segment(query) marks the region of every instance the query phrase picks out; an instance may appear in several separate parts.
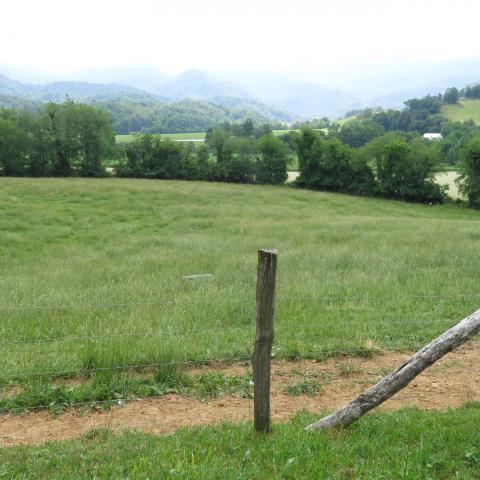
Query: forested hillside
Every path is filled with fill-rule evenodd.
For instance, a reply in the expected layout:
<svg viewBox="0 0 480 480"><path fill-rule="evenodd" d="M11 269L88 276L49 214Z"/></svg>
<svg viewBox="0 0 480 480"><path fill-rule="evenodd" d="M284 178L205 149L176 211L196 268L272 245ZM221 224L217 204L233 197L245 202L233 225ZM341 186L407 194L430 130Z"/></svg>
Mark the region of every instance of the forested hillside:
<svg viewBox="0 0 480 480"><path fill-rule="evenodd" d="M165 91L170 94L168 98L159 94L152 94L138 89L117 84L98 84L83 82L57 82L44 85L32 85L12 80L0 74L0 107L4 107L32 111L38 109L43 103L52 102L60 103L68 99L93 105L107 112L112 116L113 126L118 134L142 131L146 133L170 133L204 131L212 126L226 122L241 122L249 118L258 124L268 122L275 126L282 121L291 121L290 115L250 98L225 96L227 92L241 94L220 83L213 91L211 82L195 82L199 89L205 88L205 92L212 91L222 95L213 97L209 101L188 99L171 102L173 84ZM176 84L179 89L175 97L182 98L180 85ZM188 94L187 89L182 90Z"/></svg>
<svg viewBox="0 0 480 480"><path fill-rule="evenodd" d="M250 118L257 124L270 123L274 126L281 125L276 117L289 118L284 114L276 114L265 106L259 105L255 108L251 105L242 106L242 103L232 99L222 99L218 101L224 105L218 105L212 102L187 100L174 103L161 103L157 102L141 103L120 99L95 101L91 104L109 113L112 117L115 130L120 134L143 131L145 133L169 133L198 132L205 131L212 126L228 122L242 122Z"/></svg>

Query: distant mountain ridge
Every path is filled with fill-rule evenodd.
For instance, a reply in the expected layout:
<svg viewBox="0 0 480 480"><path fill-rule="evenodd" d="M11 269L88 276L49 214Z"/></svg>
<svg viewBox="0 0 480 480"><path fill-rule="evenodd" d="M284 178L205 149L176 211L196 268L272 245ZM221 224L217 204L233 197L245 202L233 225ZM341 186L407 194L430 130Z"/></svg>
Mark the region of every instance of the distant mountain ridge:
<svg viewBox="0 0 480 480"><path fill-rule="evenodd" d="M189 69L175 76L169 76L151 67L141 66L134 67L97 70L93 77L91 72L85 75L80 72L77 76L97 81L106 79L127 85L135 86L155 95L160 95L174 101L180 101L186 99L216 102L220 99L233 98L269 106L270 110L281 112L279 118L306 119L317 116L342 117L347 111L365 106L361 101L351 95L336 89L326 88L311 82L302 82L289 80L278 76L268 76L263 79L253 75L247 82L239 76L223 76L212 74L196 69ZM156 79L150 83L145 78ZM136 79L136 70L138 74Z"/></svg>
<svg viewBox="0 0 480 480"><path fill-rule="evenodd" d="M433 61L365 62L335 69L327 68L309 73L296 72L291 70L284 74L244 69L211 69L207 71L190 69L174 76L165 73L150 65L139 65L98 68L60 75L24 67L0 66L0 72L8 73L7 78L0 75L0 95L10 95L33 101L63 100L67 96L76 100L89 102L116 99L126 99L137 102L177 102L185 100L205 101L230 108L248 108L283 121L287 119L300 120L326 116L332 119L343 117L348 111L370 107L401 108L406 100L440 92L451 86L461 87L480 79L480 57L446 61Z"/></svg>
<svg viewBox="0 0 480 480"><path fill-rule="evenodd" d="M50 101L61 102L69 98L79 101L89 102L94 100L118 98L128 99L134 101L144 101L150 102L162 100L158 97L133 87L126 86L113 83L109 84L98 84L85 82L69 81L54 82L42 85L28 84L13 80L0 73L0 95L7 96L13 96L28 100L35 101L46 102Z"/></svg>
<svg viewBox="0 0 480 480"><path fill-rule="evenodd" d="M244 94L246 93L234 88L223 82L216 82L216 88L208 89L202 84L211 82L209 76L193 72L183 75L183 81L175 86L178 100L146 92L136 88L115 83L104 84L75 81L54 82L41 85L28 84L17 81L0 74L0 107L23 109L31 111L38 110L42 104L51 101L60 103L68 99L88 103L110 114L117 133L128 133L138 131L157 133L169 133L199 131L204 131L213 125L228 122L242 122L249 118L257 124L266 123L279 124L279 122L288 122L293 119L289 114L270 107L254 99L228 96L213 96L215 93ZM195 87L198 99L182 98L192 76L197 80ZM209 100L199 100L208 93L213 97Z"/></svg>
<svg viewBox="0 0 480 480"><path fill-rule="evenodd" d="M199 100L209 100L216 97L252 98L254 96L244 89L232 83L217 79L199 70L194 69L190 69L168 80L161 88L161 93L174 100L190 99Z"/></svg>
<svg viewBox="0 0 480 480"><path fill-rule="evenodd" d="M209 101L219 105L237 103L250 103L250 107L259 112L266 111L277 119L285 121L295 119L305 119L316 116L340 117L349 110L363 106L353 97L343 92L333 89L328 89L312 83L290 81L280 78L268 78L260 88L256 83L262 80L255 78L246 85L229 78L222 78L197 69L189 69L175 76L170 76L148 65L138 65L130 67L118 67L86 70L66 75L63 80L39 85L27 84L27 89L22 89L19 84L8 93L3 88L0 80L0 94L10 94L18 96L28 95L30 99L47 100L59 100L63 95L83 101L87 100L106 99L123 96L129 99L152 100L141 96L140 92L153 96L157 100L163 102L174 102L186 100ZM41 73L35 72L34 78L42 77ZM25 79L25 70L18 73ZM87 88L87 83L96 86Z"/></svg>

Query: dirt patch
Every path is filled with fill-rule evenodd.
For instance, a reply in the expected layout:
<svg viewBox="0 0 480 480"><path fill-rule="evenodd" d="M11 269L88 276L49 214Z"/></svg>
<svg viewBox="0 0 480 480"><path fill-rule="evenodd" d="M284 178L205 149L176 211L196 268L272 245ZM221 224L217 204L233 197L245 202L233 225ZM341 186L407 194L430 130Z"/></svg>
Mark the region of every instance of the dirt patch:
<svg viewBox="0 0 480 480"><path fill-rule="evenodd" d="M253 400L228 396L206 402L177 395L134 401L122 406L113 407L109 411L97 410L86 413L75 410L56 416L44 411L20 416L8 415L0 416L0 446L10 446L24 444L39 444L49 441L78 437L94 428L107 428L117 431L127 428L135 429L154 434L169 434L181 427L228 422L250 421L252 417ZM274 422L286 421L299 410L304 409L316 412L337 409L377 381L409 357L410 353L383 353L370 358L337 357L322 361L274 361L272 372L272 417ZM459 406L466 402L480 400L480 368L478 344L474 343L449 354L415 380L406 388L380 407L383 411L413 406L423 409L440 409ZM286 393L286 387L301 383L315 382L317 389L314 394L293 396ZM243 365L229 365L215 368L225 374L238 375L248 372L248 367ZM192 374L208 370L204 368L192 370Z"/></svg>

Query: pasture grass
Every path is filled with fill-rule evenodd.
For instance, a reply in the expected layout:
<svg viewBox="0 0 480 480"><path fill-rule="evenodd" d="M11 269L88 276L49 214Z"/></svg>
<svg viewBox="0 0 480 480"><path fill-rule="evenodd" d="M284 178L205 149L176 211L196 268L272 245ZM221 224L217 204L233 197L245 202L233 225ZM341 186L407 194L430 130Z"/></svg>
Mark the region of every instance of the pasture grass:
<svg viewBox="0 0 480 480"><path fill-rule="evenodd" d="M457 104L447 105L443 105L441 109L441 114L449 119L453 121L458 121L462 122L468 120L473 120L476 124L480 124L480 99L463 99Z"/></svg>
<svg viewBox="0 0 480 480"><path fill-rule="evenodd" d="M153 134L154 137L169 138L173 140L182 141L194 141L205 140L206 132L193 132L191 133L179 133L157 134ZM116 144L124 144L133 142L140 134L138 133L131 133L129 134L122 134L116 135ZM300 131L293 129L279 129L272 131L275 136L281 136L289 133L293 131ZM318 131L327 131L327 129L318 129Z"/></svg>
<svg viewBox="0 0 480 480"><path fill-rule="evenodd" d="M275 129L277 130L272 130L273 135L278 136L282 136L288 134L292 132L298 132L301 130L297 129ZM313 129L316 131L320 132L328 133L328 129L327 128L323 128L321 129Z"/></svg>
<svg viewBox="0 0 480 480"><path fill-rule="evenodd" d="M336 123L342 126L347 123L353 121L357 119L357 115L353 115L353 116L346 117L336 120Z"/></svg>
<svg viewBox="0 0 480 480"><path fill-rule="evenodd" d="M461 199L465 200L461 194L460 194L457 182L459 175L459 171L442 171L444 172L439 172L435 174L435 181L440 185L448 187L447 191L447 195L454 200Z"/></svg>
<svg viewBox="0 0 480 480"><path fill-rule="evenodd" d="M344 431L304 432L303 427L318 417L305 413L297 414L289 423L274 425L272 435L255 435L251 424L210 426L191 429L182 429L173 435L158 437L131 431L116 435L105 429L92 430L80 439L61 442L52 442L38 447L18 447L0 450L0 476L6 479L32 478L39 479L141 478L210 479L312 479L367 479L372 480L395 479L415 480L453 478L467 480L480 477L480 434L477 426L480 420L479 404L472 404L462 408L440 412L426 412L410 409L388 414L380 413L370 414Z"/></svg>
<svg viewBox="0 0 480 480"><path fill-rule="evenodd" d="M480 214L476 211L447 205L434 207L281 187L192 182L121 179L27 179L1 178L0 183L0 337L3 361L0 370L0 384L6 390L15 384L27 384L37 373L42 379L70 378L79 370L165 363L250 357L254 342L257 249L276 248L280 251L277 281L276 335L273 350L275 357L322 358L342 352L367 355L379 349L416 349L480 306L480 255ZM213 276L195 281L183 279L185 275L209 273Z"/></svg>
<svg viewBox="0 0 480 480"><path fill-rule="evenodd" d="M182 133L160 134L153 134L154 137L168 138L173 140L180 141L195 141L204 140L207 132L193 132L191 133ZM126 134L116 135L116 143L119 144L132 143L140 134L138 133L132 133Z"/></svg>

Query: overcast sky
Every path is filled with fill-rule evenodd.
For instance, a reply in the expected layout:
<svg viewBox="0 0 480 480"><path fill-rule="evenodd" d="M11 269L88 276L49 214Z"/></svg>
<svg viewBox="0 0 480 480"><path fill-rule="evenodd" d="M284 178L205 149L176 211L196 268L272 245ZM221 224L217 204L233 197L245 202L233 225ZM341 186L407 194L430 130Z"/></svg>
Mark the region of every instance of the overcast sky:
<svg viewBox="0 0 480 480"><path fill-rule="evenodd" d="M31 66L59 72L95 67L143 63L150 63L171 75L187 68L238 67L312 71L366 60L397 59L449 59L480 55L478 28L480 1L476 0L295 0L171 0L167 1L157 0L1 0L0 63Z"/></svg>

